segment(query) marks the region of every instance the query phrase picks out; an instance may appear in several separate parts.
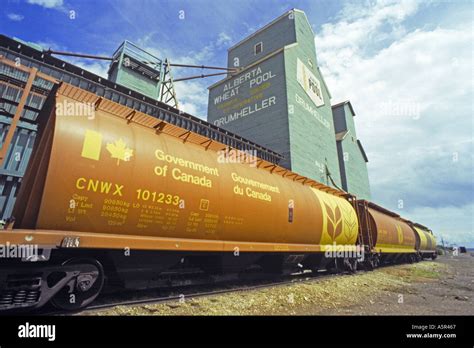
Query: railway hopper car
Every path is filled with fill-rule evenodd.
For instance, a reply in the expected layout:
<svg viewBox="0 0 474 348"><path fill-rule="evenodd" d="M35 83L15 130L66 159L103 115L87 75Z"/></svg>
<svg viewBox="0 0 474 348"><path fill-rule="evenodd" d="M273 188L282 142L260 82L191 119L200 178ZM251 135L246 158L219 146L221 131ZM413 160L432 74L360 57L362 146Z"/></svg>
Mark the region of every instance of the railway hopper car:
<svg viewBox="0 0 474 348"><path fill-rule="evenodd" d="M397 214L371 202L363 200L359 200L357 204L359 219L361 226L361 238L371 251L371 263L374 268L381 263L412 262L417 261L420 242L418 235L415 230L411 225L411 222L402 218Z"/></svg>
<svg viewBox="0 0 474 348"><path fill-rule="evenodd" d="M173 275L198 270L207 274L219 274L257 269L266 273L293 272L300 268L318 269L334 261L331 253L341 246L353 251L357 249L359 225L356 210L346 198L346 193L326 186L244 152L236 151L234 156L245 156L234 162L229 148L220 142L168 123L70 85L63 83L50 94L40 115L39 136L14 209L14 227L0 232L0 244L37 246L39 254L30 260L9 260L3 263L0 279L0 296L2 308L39 307L51 299L58 308L73 309L85 306L95 299L105 285L112 286L142 288L159 284Z"/></svg>
<svg viewBox="0 0 474 348"><path fill-rule="evenodd" d="M434 236L432 231L427 227L417 223L412 223L412 227L415 231L419 240L420 240L419 245L417 249L419 254L420 259L429 258L434 260L437 256L436 249L436 240Z"/></svg>
<svg viewBox="0 0 474 348"><path fill-rule="evenodd" d="M25 248L26 254L0 258L0 310L40 307L50 301L60 309L76 309L89 305L101 292L115 289L165 286L205 277L209 279L224 278L230 274L239 276L254 273L272 275L304 270L329 269L355 271L359 263L372 269L382 263L416 261L433 255L435 240L428 228L411 222L388 210L280 167L274 159L280 155L216 127L205 127L188 115L173 116L174 111L161 106L140 108L134 92L123 94L120 86L108 86L106 80L86 80L82 72L70 81L77 86L59 82L60 76L76 76L73 67L59 75L39 64L41 78L52 83L42 95L46 99L38 112L38 134L13 212L0 236L1 250ZM10 140L20 119L22 103L28 109L27 93L23 92L6 138ZM11 141L4 140L0 160L12 154ZM28 79L33 95L39 93L34 79L28 77L23 91L28 90ZM22 88L17 80L7 83L9 87ZM13 62L0 58L5 65L14 66ZM27 74L31 68L20 66Z"/></svg>

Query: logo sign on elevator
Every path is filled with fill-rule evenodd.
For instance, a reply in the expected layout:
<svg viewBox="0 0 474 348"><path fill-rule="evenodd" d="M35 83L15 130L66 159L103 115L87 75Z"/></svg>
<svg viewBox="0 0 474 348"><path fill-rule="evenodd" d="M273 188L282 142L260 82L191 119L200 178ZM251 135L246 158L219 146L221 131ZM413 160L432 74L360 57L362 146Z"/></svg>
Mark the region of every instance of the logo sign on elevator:
<svg viewBox="0 0 474 348"><path fill-rule="evenodd" d="M322 93L321 84L320 82L307 66L298 58L297 63L297 79L298 83L302 86L306 93L311 99L317 107L324 105L324 98Z"/></svg>

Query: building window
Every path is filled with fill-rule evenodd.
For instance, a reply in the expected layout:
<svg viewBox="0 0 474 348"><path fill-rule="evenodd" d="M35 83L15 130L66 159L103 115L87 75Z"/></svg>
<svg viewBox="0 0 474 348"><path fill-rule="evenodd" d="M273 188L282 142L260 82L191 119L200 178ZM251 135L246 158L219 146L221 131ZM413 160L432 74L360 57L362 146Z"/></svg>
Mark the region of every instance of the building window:
<svg viewBox="0 0 474 348"><path fill-rule="evenodd" d="M261 42L257 43L254 47L254 51L255 55L256 55L262 52L263 50L263 44L264 43Z"/></svg>
<svg viewBox="0 0 474 348"><path fill-rule="evenodd" d="M309 68L313 68L313 64L312 60L308 58L308 65L311 67Z"/></svg>

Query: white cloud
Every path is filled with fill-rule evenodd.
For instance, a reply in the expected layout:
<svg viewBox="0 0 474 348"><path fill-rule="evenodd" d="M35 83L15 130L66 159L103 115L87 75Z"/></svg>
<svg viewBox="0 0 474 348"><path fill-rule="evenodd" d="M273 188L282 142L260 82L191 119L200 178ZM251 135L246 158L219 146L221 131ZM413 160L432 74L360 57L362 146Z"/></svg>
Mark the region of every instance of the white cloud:
<svg viewBox="0 0 474 348"><path fill-rule="evenodd" d="M31 42L35 45L37 45L39 46L44 50L52 49L57 51L66 50L64 47L50 40L44 40L46 41L41 41Z"/></svg>
<svg viewBox="0 0 474 348"><path fill-rule="evenodd" d="M472 80L472 43L474 38L470 23L459 23L454 27L438 27L431 29L408 29L403 21L416 15L421 6L429 5L411 1L394 2L390 1L380 1L367 6L347 5L335 22L323 25L315 40L319 63L333 97L333 103L344 100L351 100L356 113L357 132L369 157L369 173L374 200L390 209L396 209L400 198L404 203L406 209L398 212L403 216L407 210L411 218L436 230L443 231L459 242L468 240L474 245L472 218L467 212L472 212L473 196L472 175L474 146L472 140L473 89ZM447 228L447 223L452 220L448 212L457 218L455 230Z"/></svg>
<svg viewBox="0 0 474 348"><path fill-rule="evenodd" d="M230 46L231 42L232 44L232 39L229 35L224 32L221 32L218 37L216 41L216 45L217 47L226 46Z"/></svg>
<svg viewBox="0 0 474 348"><path fill-rule="evenodd" d="M168 49L156 49L154 44L153 44L144 40L138 40L138 46L143 48L144 50L161 59L167 59L171 62L177 64L202 65L206 65L208 61L214 57L214 44L210 44L202 47L199 51L191 51L186 54L181 54ZM182 70L175 69L178 74Z"/></svg>
<svg viewBox="0 0 474 348"><path fill-rule="evenodd" d="M347 3L336 22L324 24L321 32L317 36L317 40L318 48L321 53L338 49L343 49L355 51L386 37L386 32L378 30L383 26L391 25L390 31L393 33L399 33L400 29L398 25L406 18L416 12L419 6L418 2L409 0L397 1L379 1L370 6L364 6L360 3L353 4Z"/></svg>
<svg viewBox="0 0 474 348"><path fill-rule="evenodd" d="M470 203L462 206L446 206L438 208L426 207L419 207L406 214L407 217L421 222L425 221L429 221L434 234L437 239L437 243L441 244L442 240L447 243L463 246L473 246L472 235L474 228L473 220L474 212L474 204ZM466 221L468 222L466 226Z"/></svg>
<svg viewBox="0 0 474 348"><path fill-rule="evenodd" d="M31 4L39 5L40 6L51 9L54 8L61 8L63 5L63 0L27 0L28 3Z"/></svg>
<svg viewBox="0 0 474 348"><path fill-rule="evenodd" d="M185 112L194 116L195 116L198 114L198 110L196 105L192 103L183 102L179 102L179 109Z"/></svg>
<svg viewBox="0 0 474 348"><path fill-rule="evenodd" d="M108 77L107 71L108 73L109 64L108 62L89 60L91 59L66 59L62 58L68 61L75 65L76 65L86 70L104 78Z"/></svg>
<svg viewBox="0 0 474 348"><path fill-rule="evenodd" d="M9 13L7 16L10 20L15 21L21 21L25 18L24 17L23 15L13 13Z"/></svg>
<svg viewBox="0 0 474 348"><path fill-rule="evenodd" d="M204 82L202 81L191 80L189 81L175 82L175 87L180 109L192 115L205 119L207 114L208 91Z"/></svg>

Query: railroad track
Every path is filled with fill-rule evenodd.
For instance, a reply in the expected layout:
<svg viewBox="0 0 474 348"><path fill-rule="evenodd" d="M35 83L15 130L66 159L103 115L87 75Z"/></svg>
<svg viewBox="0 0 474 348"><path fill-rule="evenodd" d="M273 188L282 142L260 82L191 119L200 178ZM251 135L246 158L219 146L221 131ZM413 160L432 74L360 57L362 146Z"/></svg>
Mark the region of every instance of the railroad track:
<svg viewBox="0 0 474 348"><path fill-rule="evenodd" d="M136 296L137 291L110 294L99 297L96 301L101 303L93 304L84 309L76 311L61 311L53 309L45 309L36 314L41 316L64 315L79 315L111 308L122 306L150 305L160 303L185 301L196 298L219 295L229 293L249 291L294 284L308 283L342 276L346 276L352 274L347 272L333 273L321 270L316 273L311 272L297 273L279 277L278 280L256 279L250 281L246 280L227 282L221 281L221 282L184 286L167 289L163 292L168 292L168 295L160 295L158 296L150 295L151 293L164 290L163 288L155 289L139 290L143 297L139 299L127 299L126 297ZM384 264L377 268L389 268L399 266L396 264ZM371 271L360 269L357 274ZM195 287L204 289L201 291L195 291ZM121 300L116 299L121 297L126 299ZM191 286L194 290L190 291ZM210 286L213 289L209 290Z"/></svg>
<svg viewBox="0 0 474 348"><path fill-rule="evenodd" d="M142 290L144 297L139 299L107 300L107 297L113 297L105 295L99 301L104 303L93 304L82 310L78 311L69 312L54 310L41 311L38 315L46 316L55 315L79 315L111 308L122 306L150 305L159 303L187 301L191 299L219 295L229 293L249 291L288 285L312 282L343 275L344 273L333 274L321 271L316 274L310 272L279 277L279 279L271 281L267 280L253 280L250 285L248 281L243 281L231 283L221 283L198 285L203 290L199 291L182 288L170 290L169 295L151 296L146 297L145 293L156 292L156 289L152 290ZM115 298L119 297L136 296L136 292L131 293L126 292L119 294L114 294Z"/></svg>

